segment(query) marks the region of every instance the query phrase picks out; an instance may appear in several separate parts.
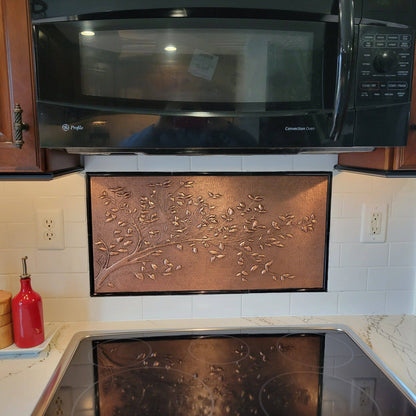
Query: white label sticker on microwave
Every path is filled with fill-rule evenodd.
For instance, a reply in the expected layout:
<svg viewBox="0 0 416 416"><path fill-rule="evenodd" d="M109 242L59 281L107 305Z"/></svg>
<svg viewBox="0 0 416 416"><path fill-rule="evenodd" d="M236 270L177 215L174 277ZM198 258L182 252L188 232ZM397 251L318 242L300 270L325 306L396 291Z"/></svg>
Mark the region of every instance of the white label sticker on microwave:
<svg viewBox="0 0 416 416"><path fill-rule="evenodd" d="M192 75L211 81L215 72L219 57L208 53L198 49L195 49L188 70Z"/></svg>

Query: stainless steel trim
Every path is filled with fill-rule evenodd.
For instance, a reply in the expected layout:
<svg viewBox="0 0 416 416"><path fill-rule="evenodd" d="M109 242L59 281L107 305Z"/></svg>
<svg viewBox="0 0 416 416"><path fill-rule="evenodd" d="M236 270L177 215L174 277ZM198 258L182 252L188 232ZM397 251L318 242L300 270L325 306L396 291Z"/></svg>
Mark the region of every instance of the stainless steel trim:
<svg viewBox="0 0 416 416"><path fill-rule="evenodd" d="M330 330L342 332L349 336L410 402L416 406L416 394L411 391L384 363L365 342L346 325L342 324L326 325L328 324L317 324L312 326L308 325L280 326L278 325L235 327L192 328L170 329L145 329L134 332L130 330L115 330L109 331L105 330L83 331L76 333L72 338L67 347L52 376L33 411L31 416L43 416L63 376L80 342L84 339L99 336L112 337L117 338L121 336L128 337L134 337L146 335L171 335L187 333L188 334L198 334L211 333L220 334L221 332L238 331L246 331L246 332L263 330L265 333L269 330L289 331L310 330Z"/></svg>
<svg viewBox="0 0 416 416"><path fill-rule="evenodd" d="M273 149L273 151L266 149L263 154L306 154L310 153L317 154L334 154L356 152L372 152L376 147L330 147L308 148L293 148L287 147L285 148L281 148ZM64 148L69 154L96 155L127 154L156 154L156 151L147 153L140 150L140 149L133 151L114 148L77 147ZM192 149L181 150L176 153L179 155L186 155L190 156L211 154L210 149ZM213 153L212 154L226 154L244 156L252 155L252 153L239 153L215 152L219 149L212 149ZM164 154L163 149L160 149L160 154ZM231 147L229 150L233 150Z"/></svg>
<svg viewBox="0 0 416 416"><path fill-rule="evenodd" d="M326 154L337 154L341 153L362 152L371 152L375 150L375 147L356 147L352 146L354 147L332 147L310 148L304 148L300 149L299 153L308 154L308 153L319 154L319 153Z"/></svg>

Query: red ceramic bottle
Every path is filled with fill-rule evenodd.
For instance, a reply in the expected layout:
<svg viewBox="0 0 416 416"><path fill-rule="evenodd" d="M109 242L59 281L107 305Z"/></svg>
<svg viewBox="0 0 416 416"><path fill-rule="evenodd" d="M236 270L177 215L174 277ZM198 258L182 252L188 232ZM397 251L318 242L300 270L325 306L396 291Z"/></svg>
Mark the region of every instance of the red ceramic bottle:
<svg viewBox="0 0 416 416"><path fill-rule="evenodd" d="M44 341L44 333L43 314L42 301L39 294L32 290L31 283L31 278L27 272L26 257L22 258L23 268L23 273L21 276L21 291L12 299L12 315L15 345L21 348L28 348L36 346L40 344Z"/></svg>

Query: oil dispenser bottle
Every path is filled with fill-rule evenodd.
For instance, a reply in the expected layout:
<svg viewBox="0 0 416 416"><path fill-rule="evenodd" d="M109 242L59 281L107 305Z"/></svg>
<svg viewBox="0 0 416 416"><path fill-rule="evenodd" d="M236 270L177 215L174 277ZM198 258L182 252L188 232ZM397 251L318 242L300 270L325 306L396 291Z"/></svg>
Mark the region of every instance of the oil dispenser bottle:
<svg viewBox="0 0 416 416"><path fill-rule="evenodd" d="M21 287L21 291L12 299L12 310L14 337L16 346L23 348L28 348L36 346L40 344L44 341L44 333L43 314L42 301L40 295L34 291L31 286L31 277L27 272L27 263L26 265L27 256L22 257L23 273L20 277Z"/></svg>

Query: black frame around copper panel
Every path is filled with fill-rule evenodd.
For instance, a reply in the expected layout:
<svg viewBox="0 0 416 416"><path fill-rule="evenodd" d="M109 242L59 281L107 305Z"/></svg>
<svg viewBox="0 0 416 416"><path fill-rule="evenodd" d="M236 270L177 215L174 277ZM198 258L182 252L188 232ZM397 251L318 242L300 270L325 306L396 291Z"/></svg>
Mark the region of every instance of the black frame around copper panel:
<svg viewBox="0 0 416 416"><path fill-rule="evenodd" d="M90 281L90 297L115 296L152 296L175 295L218 294L278 293L303 292L327 292L328 278L329 240L331 206L332 172L319 171L305 172L298 171L296 172L86 172L86 190L87 212L88 236L89 263ZM95 292L94 278L93 255L91 197L91 178L96 177L111 177L113 176L172 176L170 177L179 176L322 176L327 178L327 198L326 205L325 234L325 244L323 264L323 270L324 274L321 288L268 289L225 290L208 290L167 291L129 292Z"/></svg>

